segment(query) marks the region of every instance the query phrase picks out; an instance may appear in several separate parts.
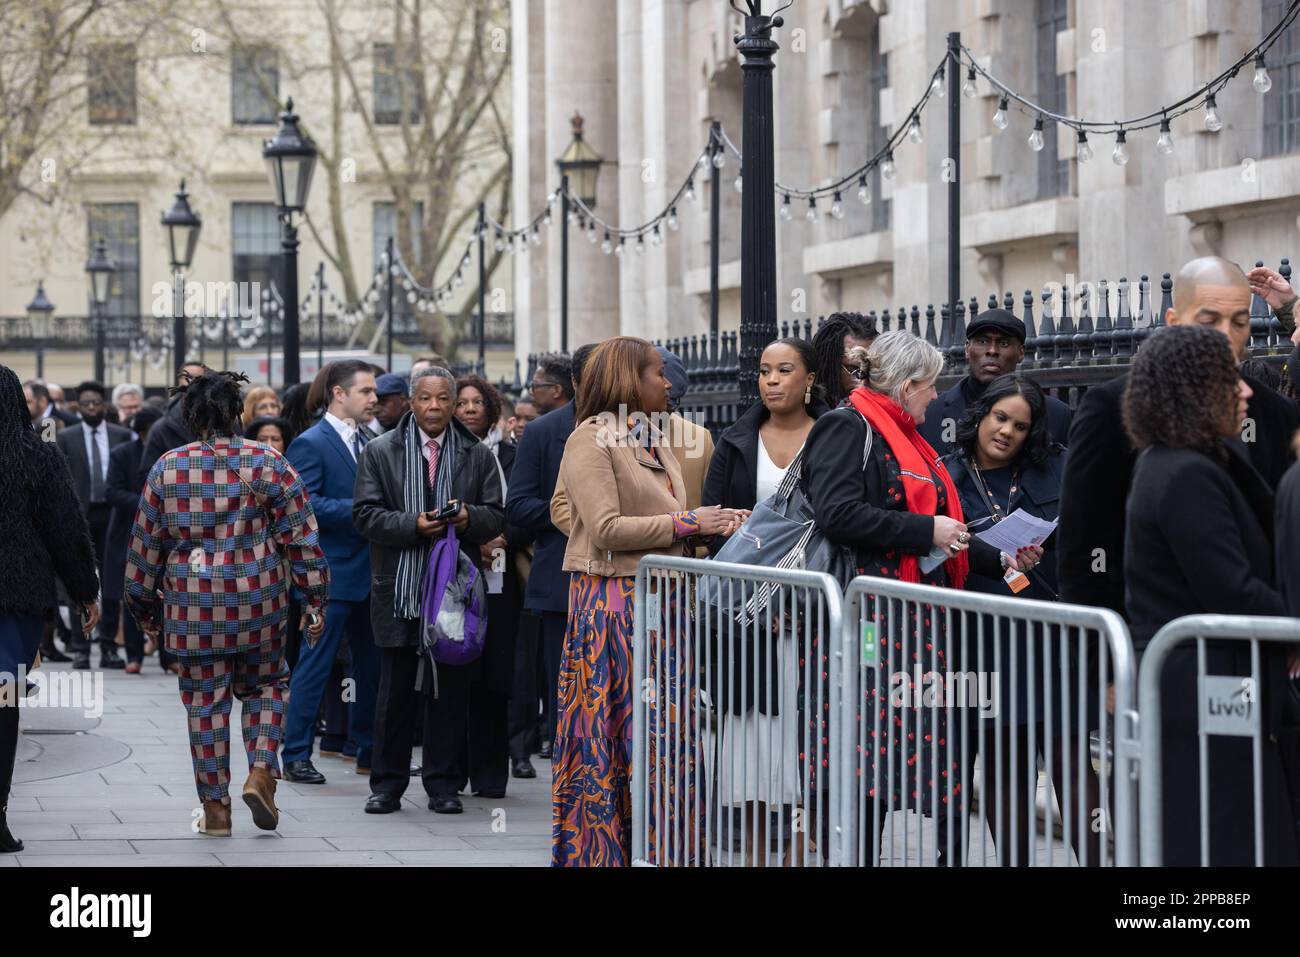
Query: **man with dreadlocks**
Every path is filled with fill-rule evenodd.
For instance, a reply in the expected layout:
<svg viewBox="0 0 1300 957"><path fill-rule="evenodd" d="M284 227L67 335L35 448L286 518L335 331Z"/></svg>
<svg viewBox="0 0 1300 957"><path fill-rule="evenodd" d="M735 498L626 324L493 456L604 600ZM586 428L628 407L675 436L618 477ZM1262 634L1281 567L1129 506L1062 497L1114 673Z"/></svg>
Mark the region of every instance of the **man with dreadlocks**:
<svg viewBox="0 0 1300 957"><path fill-rule="evenodd" d="M812 343L816 358L815 379L825 391L828 406L833 409L840 405L860 383L857 379L858 367L855 361L849 358L850 350L857 347L868 348L879 334L874 321L856 312L836 312L827 317L820 325Z"/></svg>
<svg viewBox="0 0 1300 957"><path fill-rule="evenodd" d="M283 653L290 584L284 572L286 561L293 584L303 592L303 628L310 642L322 635L329 574L305 485L288 461L272 448L243 439L239 425L242 408L239 384L248 378L236 373L207 371L172 391L183 394L182 415L196 441L165 453L150 469L132 530L126 582L126 601L142 630L153 638L162 633L164 646L178 657L182 701L187 708L196 787L203 804L202 832L227 837L231 830L229 786L229 717L232 692L242 703L242 733L251 769L242 795L258 828L273 830L279 822L274 796L288 675Z"/></svg>

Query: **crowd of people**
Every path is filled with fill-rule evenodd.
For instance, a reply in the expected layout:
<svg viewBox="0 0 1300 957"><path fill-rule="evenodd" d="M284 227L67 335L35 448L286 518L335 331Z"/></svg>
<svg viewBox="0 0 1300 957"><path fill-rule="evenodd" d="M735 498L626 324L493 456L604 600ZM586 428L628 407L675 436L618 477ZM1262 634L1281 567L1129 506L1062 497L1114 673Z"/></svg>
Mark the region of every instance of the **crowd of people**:
<svg viewBox="0 0 1300 957"><path fill-rule="evenodd" d="M857 312L829 316L813 340L777 339L761 352L757 401L717 438L678 411L690 383L679 357L640 338L621 336L541 358L524 393L512 400L478 375L454 376L441 356L421 357L404 377L356 359L335 362L283 393L189 362L169 399L85 381L70 394L0 367L0 681L39 660L89 668L93 631L102 667L140 673L151 655L179 680L206 834L231 834L229 745L232 696L240 700L249 774L241 794L259 828L276 827L275 780L324 785L320 756L350 760L371 782L365 813L395 813L413 776L420 778L433 813L461 813L461 792L501 798L511 778L536 778L535 757L551 762L555 866L630 864L635 570L644 555L715 556L789 477L810 504L817 528L851 556L852 572L956 589L1112 608L1128 621L1139 655L1160 626L1187 612L1300 615L1297 361L1281 374L1249 362L1251 294L1260 295L1288 326L1296 295L1278 273L1210 258L1191 261L1175 279L1173 305L1121 379L1088 390L1074 412L1023 372L1025 324L996 307L976 317L966 333L967 374L940 395L941 352L905 330L882 333ZM720 754L744 753L747 772L716 797L749 820L826 797L800 791L804 772L819 787L800 742L825 735L830 716L800 687L812 644L784 636L770 660L755 652L721 720ZM1212 738L1215 784L1211 847L1214 863L1250 863L1253 827L1264 827L1269 863L1296 863L1300 744L1281 724L1280 707L1266 708L1265 819L1252 825L1250 742ZM1165 672L1164 764L1167 862L1200 861L1194 652L1174 654ZM1011 715L987 746L1015 756L982 782L982 796L1011 792L1037 758L1050 759L1054 785L1070 779L1088 810L1103 809L1097 774L1066 746L1063 715L1004 682ZM476 661L450 664L430 651L424 611L431 552L451 535L486 583L486 643ZM909 734L891 725L889 747L926 770L918 792L873 793L883 809L955 804L961 817L978 753L956 747L943 710L918 709ZM1007 555L971 534L1020 510L1060 526L1048 542ZM1023 863L1034 834L1033 807L998 801L998 827ZM17 737L17 707L0 707L0 809L8 797ZM1300 668L1282 650L1265 652L1265 698L1280 703ZM1211 665L1220 674L1250 673L1237 648L1212 646ZM983 635L983 654L1027 640L1014 623ZM962 847L939 820L938 862L960 864ZM1100 861L1096 831L1072 842L1081 860ZM886 690L868 681L862 707L885 713ZM910 670L911 663L884 643L884 670ZM0 851L21 849L0 812ZM1085 720L1095 729L1104 689L1096 689ZM868 750L859 771L870 777L878 756Z"/></svg>

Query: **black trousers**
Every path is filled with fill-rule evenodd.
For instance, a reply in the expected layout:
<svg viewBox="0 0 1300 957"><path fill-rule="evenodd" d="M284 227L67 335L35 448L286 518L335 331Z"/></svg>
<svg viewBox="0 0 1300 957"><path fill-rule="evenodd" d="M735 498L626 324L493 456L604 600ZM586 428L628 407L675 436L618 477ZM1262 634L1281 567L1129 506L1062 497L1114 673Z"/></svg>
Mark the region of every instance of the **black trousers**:
<svg viewBox="0 0 1300 957"><path fill-rule="evenodd" d="M565 632L567 625L567 613L545 611L541 613L542 650L547 682L547 716L548 740L554 740L557 720L558 681L563 654Z"/></svg>
<svg viewBox="0 0 1300 957"><path fill-rule="evenodd" d="M544 710L546 698L546 685L539 667L541 632L541 622L537 616L524 611L520 616L515 651L513 686L508 712L509 752L512 761L526 760L539 749L539 716Z"/></svg>
<svg viewBox="0 0 1300 957"><path fill-rule="evenodd" d="M87 516L94 546L95 561L102 580L104 569L102 563L111 508L107 503L98 503L89 505ZM101 604L101 617L97 630L101 652L114 652L116 647L116 636L121 608L120 600L104 598ZM89 652L90 639L83 633L79 609L74 605L70 609L71 635L70 650L77 652Z"/></svg>

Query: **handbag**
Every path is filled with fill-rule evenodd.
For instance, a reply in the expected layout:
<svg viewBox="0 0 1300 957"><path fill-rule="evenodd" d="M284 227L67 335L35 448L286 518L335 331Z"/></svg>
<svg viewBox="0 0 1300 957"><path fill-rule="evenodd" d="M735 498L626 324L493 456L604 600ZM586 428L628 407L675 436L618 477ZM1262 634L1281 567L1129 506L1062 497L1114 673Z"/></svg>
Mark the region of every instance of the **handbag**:
<svg viewBox="0 0 1300 957"><path fill-rule="evenodd" d="M446 535L433 545L426 570L421 610L421 650L435 663L451 665L465 665L477 660L484 650L487 629L486 590L482 576L476 566L459 548L454 526L448 525Z"/></svg>
<svg viewBox="0 0 1300 957"><path fill-rule="evenodd" d="M851 548L832 541L816 524L813 506L799 487L803 454L802 448L789 466L782 481L772 496L756 506L750 517L724 544L715 557L717 561L776 568L809 570L828 573L846 588L856 572L855 556ZM767 608L775 587L772 583L761 583L743 603L734 585L729 587L718 576L706 576L702 582L709 604L728 607L735 621L745 627ZM862 460L864 469L872 447L872 432L868 425ZM852 409L843 411L847 414L861 414Z"/></svg>

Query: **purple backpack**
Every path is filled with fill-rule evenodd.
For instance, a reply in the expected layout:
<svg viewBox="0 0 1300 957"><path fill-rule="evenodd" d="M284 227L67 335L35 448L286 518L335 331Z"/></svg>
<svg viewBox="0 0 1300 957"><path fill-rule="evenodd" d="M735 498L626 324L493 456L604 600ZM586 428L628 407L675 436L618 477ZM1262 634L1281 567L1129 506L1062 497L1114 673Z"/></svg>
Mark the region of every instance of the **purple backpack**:
<svg viewBox="0 0 1300 957"><path fill-rule="evenodd" d="M486 605L486 589L481 575L471 560L459 549L455 527L448 525L445 536L433 545L424 582L421 622L422 649L435 662L450 665L466 665L479 658L484 650L487 626Z"/></svg>

